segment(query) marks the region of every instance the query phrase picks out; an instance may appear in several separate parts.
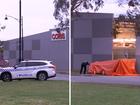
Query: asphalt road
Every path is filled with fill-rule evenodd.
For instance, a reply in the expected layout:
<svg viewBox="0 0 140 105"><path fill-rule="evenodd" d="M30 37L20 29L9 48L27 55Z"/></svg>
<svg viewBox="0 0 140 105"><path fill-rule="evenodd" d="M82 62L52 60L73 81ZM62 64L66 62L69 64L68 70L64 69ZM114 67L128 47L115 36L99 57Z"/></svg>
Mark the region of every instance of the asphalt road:
<svg viewBox="0 0 140 105"><path fill-rule="evenodd" d="M81 75L83 76L72 76L72 82L79 82L92 83L96 83L111 84L123 84L136 85L140 85L140 76L85 76Z"/></svg>
<svg viewBox="0 0 140 105"><path fill-rule="evenodd" d="M71 76L71 79L72 83L96 83L111 84L121 84L136 85L140 85L140 76L100 76L96 75L98 76L84 75L81 75L77 76ZM69 79L69 78L68 74L56 74L58 75L54 78L48 79L51 80L63 80L68 81Z"/></svg>
<svg viewBox="0 0 140 105"><path fill-rule="evenodd" d="M57 74L56 77L48 79L51 80L62 80L69 81L69 75L67 74Z"/></svg>

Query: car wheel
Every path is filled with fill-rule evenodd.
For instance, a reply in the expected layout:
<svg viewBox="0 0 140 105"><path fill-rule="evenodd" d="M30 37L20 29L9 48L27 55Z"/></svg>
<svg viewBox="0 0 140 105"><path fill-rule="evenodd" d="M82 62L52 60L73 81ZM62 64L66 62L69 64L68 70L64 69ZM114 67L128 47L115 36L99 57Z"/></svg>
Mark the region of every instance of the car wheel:
<svg viewBox="0 0 140 105"><path fill-rule="evenodd" d="M39 72L37 76L37 79L41 81L46 80L47 80L48 76L46 72Z"/></svg>
<svg viewBox="0 0 140 105"><path fill-rule="evenodd" d="M1 77L3 77L1 79L3 80L1 81L8 82L12 80L11 74L10 76L10 73L3 73Z"/></svg>

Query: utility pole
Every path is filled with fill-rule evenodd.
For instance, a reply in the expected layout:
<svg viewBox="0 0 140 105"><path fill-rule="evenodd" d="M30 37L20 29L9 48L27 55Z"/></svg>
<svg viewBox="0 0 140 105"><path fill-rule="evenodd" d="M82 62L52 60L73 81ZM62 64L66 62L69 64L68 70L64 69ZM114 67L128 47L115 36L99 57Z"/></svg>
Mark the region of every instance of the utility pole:
<svg viewBox="0 0 140 105"><path fill-rule="evenodd" d="M21 56L22 58L21 59L23 62L24 58L24 45L23 32L23 15L21 20L22 20L21 24L22 23L21 27L22 26L21 32L22 30L21 39L21 43L22 41L21 46L22 44L21 50L22 48L21 52Z"/></svg>
<svg viewBox="0 0 140 105"><path fill-rule="evenodd" d="M22 24L21 21L22 23L21 18L22 20L21 11L21 0L19 0L19 62L21 62L22 58L22 31L21 27L22 29L21 24Z"/></svg>

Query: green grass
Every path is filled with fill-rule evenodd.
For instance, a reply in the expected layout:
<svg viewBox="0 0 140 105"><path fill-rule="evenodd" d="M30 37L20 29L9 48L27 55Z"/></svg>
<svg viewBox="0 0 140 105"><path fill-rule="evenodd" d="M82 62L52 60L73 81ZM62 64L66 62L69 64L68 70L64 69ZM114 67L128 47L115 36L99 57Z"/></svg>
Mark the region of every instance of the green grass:
<svg viewBox="0 0 140 105"><path fill-rule="evenodd" d="M80 83L72 83L72 105L140 105L140 88L139 86L135 86L119 85L112 85L96 84Z"/></svg>
<svg viewBox="0 0 140 105"><path fill-rule="evenodd" d="M68 105L68 82L62 81L46 81L28 80L20 80L22 81L14 80L16 81L8 82L0 82L0 105Z"/></svg>

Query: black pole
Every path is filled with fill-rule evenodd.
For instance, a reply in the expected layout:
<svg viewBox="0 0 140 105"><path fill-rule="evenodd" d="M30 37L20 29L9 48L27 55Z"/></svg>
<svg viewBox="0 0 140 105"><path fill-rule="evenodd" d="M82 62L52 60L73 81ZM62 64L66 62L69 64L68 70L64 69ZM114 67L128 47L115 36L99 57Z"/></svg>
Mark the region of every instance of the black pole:
<svg viewBox="0 0 140 105"><path fill-rule="evenodd" d="M19 0L19 62L21 62L22 56L21 58L22 54L22 47L21 49L22 45L21 47L21 40L22 42L21 38L22 34L21 31L22 33L21 26L21 0Z"/></svg>
<svg viewBox="0 0 140 105"><path fill-rule="evenodd" d="M22 47L22 51L21 49L22 55L22 59L21 59L23 62L24 58L24 45L23 32L23 15L22 17L22 33L21 40L22 44L21 42Z"/></svg>

